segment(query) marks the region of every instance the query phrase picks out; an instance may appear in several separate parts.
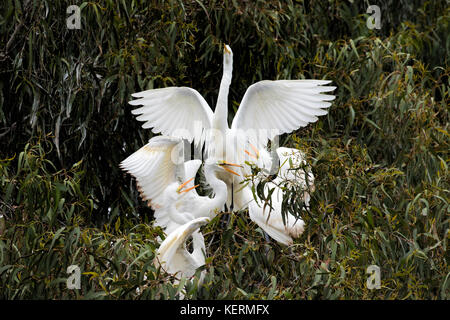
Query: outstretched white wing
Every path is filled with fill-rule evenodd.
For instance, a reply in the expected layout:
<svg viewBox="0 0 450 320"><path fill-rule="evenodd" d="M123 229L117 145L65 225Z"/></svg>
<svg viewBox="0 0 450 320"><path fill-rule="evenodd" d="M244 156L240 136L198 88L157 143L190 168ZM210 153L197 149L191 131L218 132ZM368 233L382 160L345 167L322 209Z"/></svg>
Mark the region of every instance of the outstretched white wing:
<svg viewBox="0 0 450 320"><path fill-rule="evenodd" d="M185 175L184 161L179 164L179 154L177 146L182 146L181 139L173 137L158 136L150 139L149 143L141 148L137 151L121 162L120 167L135 177L137 185L143 200L148 201L151 206L155 209L163 206L162 197L164 191L169 184L177 181L181 182Z"/></svg>
<svg viewBox="0 0 450 320"><path fill-rule="evenodd" d="M211 128L213 113L210 107L204 99L196 90L186 87L166 87L168 88L154 89L132 94L133 98L139 98L128 103L134 106L142 105L142 107L133 110L132 113L138 115L137 120L144 121L143 128L152 128L153 133L161 133L166 136L171 136L186 139L190 142L194 141L196 145L202 144L205 137L205 129Z"/></svg>
<svg viewBox="0 0 450 320"><path fill-rule="evenodd" d="M334 100L335 96L320 93L333 91L337 87L331 86L324 86L332 81L320 80L278 80L276 81L264 80L251 85L247 90L243 98L239 108L233 120L231 128L235 130L240 129L245 131L251 129L258 135L258 141L265 146L267 139L271 140L277 135L291 132L310 123L318 120L317 116L328 114L326 109L331 105L330 101Z"/></svg>

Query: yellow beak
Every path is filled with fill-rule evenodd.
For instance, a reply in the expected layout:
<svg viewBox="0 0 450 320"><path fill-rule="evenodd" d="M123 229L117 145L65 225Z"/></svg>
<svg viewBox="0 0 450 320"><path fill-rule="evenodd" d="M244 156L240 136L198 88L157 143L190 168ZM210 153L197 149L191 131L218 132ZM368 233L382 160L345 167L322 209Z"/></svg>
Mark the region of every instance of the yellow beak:
<svg viewBox="0 0 450 320"><path fill-rule="evenodd" d="M224 161L220 164L224 170L238 176L239 176L241 175L237 173L231 169L224 166L228 166L243 167L237 164L231 163Z"/></svg>
<svg viewBox="0 0 450 320"><path fill-rule="evenodd" d="M250 146L256 154L259 159L259 154L260 156L258 149L256 147L249 143Z"/></svg>
<svg viewBox="0 0 450 320"><path fill-rule="evenodd" d="M221 163L224 165L226 165L238 167L243 167L240 165L224 161Z"/></svg>
<svg viewBox="0 0 450 320"><path fill-rule="evenodd" d="M189 188L185 190L178 192L181 193L185 193L189 191L198 187L200 185L196 185L194 186Z"/></svg>
<svg viewBox="0 0 450 320"><path fill-rule="evenodd" d="M247 154L252 157L256 159L258 159L258 157L252 154L247 150L244 150L246 154Z"/></svg>
<svg viewBox="0 0 450 320"><path fill-rule="evenodd" d="M222 167L225 171L229 172L238 176L241 176L239 174L232 170L228 168L224 167Z"/></svg>
<svg viewBox="0 0 450 320"><path fill-rule="evenodd" d="M184 187L191 181L195 178L192 178L188 180L182 184L177 188L177 192L180 193L180 190Z"/></svg>

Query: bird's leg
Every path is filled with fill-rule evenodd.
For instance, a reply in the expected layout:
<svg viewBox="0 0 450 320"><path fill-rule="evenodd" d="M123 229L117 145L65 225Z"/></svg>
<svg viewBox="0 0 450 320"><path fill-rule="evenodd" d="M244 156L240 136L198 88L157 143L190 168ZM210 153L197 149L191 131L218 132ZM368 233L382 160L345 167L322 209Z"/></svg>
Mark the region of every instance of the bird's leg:
<svg viewBox="0 0 450 320"><path fill-rule="evenodd" d="M234 206L234 184L232 181L231 186L231 199L230 212L233 212ZM228 222L229 224L230 217L228 217Z"/></svg>
<svg viewBox="0 0 450 320"><path fill-rule="evenodd" d="M221 216L220 221L222 228L225 228L226 226L226 224L225 219L226 219L224 215L222 215L222 218ZM227 204L225 202L224 207L224 212L228 212L229 211L228 208Z"/></svg>
<svg viewBox="0 0 450 320"><path fill-rule="evenodd" d="M269 236L268 237L268 233L267 233L264 231L263 230L264 237L267 242L271 242L271 240Z"/></svg>
<svg viewBox="0 0 450 320"><path fill-rule="evenodd" d="M272 241L268 234L268 233L263 230L262 231L264 236L264 240L265 239L267 243L271 243ZM265 248L265 253L267 257L269 254L269 246L264 246Z"/></svg>
<svg viewBox="0 0 450 320"><path fill-rule="evenodd" d="M267 233L263 230L262 231L264 235L264 239L265 237L266 242L271 242L271 240ZM269 247L265 246L265 251L267 257L269 253Z"/></svg>
<svg viewBox="0 0 450 320"><path fill-rule="evenodd" d="M227 227L230 224L231 216L232 211L233 213L234 205L234 188L233 190L234 185L232 182L231 187L231 201L230 210L230 214L228 214L227 221Z"/></svg>

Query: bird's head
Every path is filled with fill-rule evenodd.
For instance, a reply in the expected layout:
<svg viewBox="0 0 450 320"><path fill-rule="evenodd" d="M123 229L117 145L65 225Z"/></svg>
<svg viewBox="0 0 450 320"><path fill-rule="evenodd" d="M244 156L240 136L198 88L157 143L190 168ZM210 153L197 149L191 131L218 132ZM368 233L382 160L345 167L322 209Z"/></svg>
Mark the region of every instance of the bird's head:
<svg viewBox="0 0 450 320"><path fill-rule="evenodd" d="M223 58L224 70L230 72L232 71L233 59L233 53L229 45L224 44Z"/></svg>
<svg viewBox="0 0 450 320"><path fill-rule="evenodd" d="M240 174L239 174L230 168L231 167L243 167L237 164L227 162L223 160L219 160L212 158L208 158L205 162L205 169L207 170L211 170L216 173L223 173L223 171L226 171L235 175L240 176Z"/></svg>
<svg viewBox="0 0 450 320"><path fill-rule="evenodd" d="M195 185L191 187L187 188L185 188L187 184L193 180L195 178L193 177L183 183L176 188L177 195L178 194L184 195L191 190L192 190L198 187L200 185Z"/></svg>
<svg viewBox="0 0 450 320"><path fill-rule="evenodd" d="M223 45L224 47L224 54L228 54L228 55L232 56L232 54L233 54L231 49L229 45L225 44Z"/></svg>

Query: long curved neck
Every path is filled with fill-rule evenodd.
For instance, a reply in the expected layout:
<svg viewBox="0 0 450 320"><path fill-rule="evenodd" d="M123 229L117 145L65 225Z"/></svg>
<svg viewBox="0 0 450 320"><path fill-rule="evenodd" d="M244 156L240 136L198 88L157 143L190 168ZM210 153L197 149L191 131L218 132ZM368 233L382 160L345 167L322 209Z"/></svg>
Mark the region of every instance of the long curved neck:
<svg viewBox="0 0 450 320"><path fill-rule="evenodd" d="M225 203L227 199L227 186L224 181L223 181L216 177L216 176L213 171L206 168L205 175L205 177L207 181L211 186L215 194L214 198L211 199L211 206L215 209L217 209L222 210Z"/></svg>
<svg viewBox="0 0 450 320"><path fill-rule="evenodd" d="M219 90L218 98L214 114L213 121L213 126L214 128L224 132L228 127L228 101L229 87L231 83L232 75L232 62L228 61L224 56L223 74Z"/></svg>

